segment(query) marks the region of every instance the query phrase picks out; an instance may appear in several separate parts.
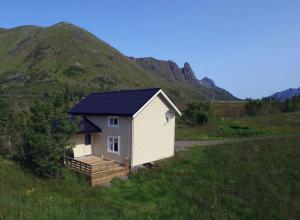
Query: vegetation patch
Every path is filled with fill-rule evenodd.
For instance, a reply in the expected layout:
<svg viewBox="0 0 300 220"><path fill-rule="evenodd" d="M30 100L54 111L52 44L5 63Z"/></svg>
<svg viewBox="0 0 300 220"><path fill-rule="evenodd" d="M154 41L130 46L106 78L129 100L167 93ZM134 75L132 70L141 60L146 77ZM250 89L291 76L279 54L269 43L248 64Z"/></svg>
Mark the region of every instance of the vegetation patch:
<svg viewBox="0 0 300 220"><path fill-rule="evenodd" d="M246 126L236 125L230 125L230 128L237 130L249 130L250 128Z"/></svg>
<svg viewBox="0 0 300 220"><path fill-rule="evenodd" d="M28 112L17 112L7 103L1 100L0 101L0 153L5 154L16 159L25 167L29 168L34 173L43 177L53 177L59 175L63 165L63 160L64 154L71 145L69 142L70 137L76 130L76 122L78 121L71 122L68 115L66 113L69 107L68 104L72 97L70 95L66 89L65 94L48 97L44 96L45 100L42 102L37 102L33 103Z"/></svg>
<svg viewBox="0 0 300 220"><path fill-rule="evenodd" d="M277 100L273 98L254 99L246 99L245 108L245 113L250 116L266 115L266 114L282 112L287 112L300 111L300 96L295 96L290 99L287 99L284 101Z"/></svg>
<svg viewBox="0 0 300 220"><path fill-rule="evenodd" d="M269 133L268 131L260 129L253 127L244 126L236 125L231 125L227 126L220 126L216 131L215 136L218 137L250 137L262 135L268 135Z"/></svg>
<svg viewBox="0 0 300 220"><path fill-rule="evenodd" d="M75 66L71 66L63 72L66 76L71 77L73 77L80 76L86 72L84 68L80 67L81 66L73 65Z"/></svg>
<svg viewBox="0 0 300 220"><path fill-rule="evenodd" d="M39 179L7 159L0 159L0 204L2 215L4 219L95 219L235 219L297 219L300 214L299 206L300 200L299 173L300 138L293 138L273 139L251 142L233 143L220 146L195 147L186 152L177 155L171 159L159 162L159 168L140 172L131 175L130 180L126 181L115 179L110 187L91 188L83 179L65 170L61 178L50 180Z"/></svg>
<svg viewBox="0 0 300 220"><path fill-rule="evenodd" d="M224 119L215 118L211 120L206 124L201 126L197 125L192 126L181 122L183 121L177 121L176 128L176 140L203 140L231 138L248 137L271 136L296 135L300 133L300 125L299 120L300 116L300 112L290 112L288 113L277 113L253 117L249 117L245 116L240 118Z"/></svg>

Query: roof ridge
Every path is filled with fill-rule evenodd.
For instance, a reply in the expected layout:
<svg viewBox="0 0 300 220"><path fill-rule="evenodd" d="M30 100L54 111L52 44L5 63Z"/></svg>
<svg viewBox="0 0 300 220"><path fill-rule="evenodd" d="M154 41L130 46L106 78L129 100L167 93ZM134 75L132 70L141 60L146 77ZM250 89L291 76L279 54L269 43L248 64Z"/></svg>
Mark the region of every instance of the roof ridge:
<svg viewBox="0 0 300 220"><path fill-rule="evenodd" d="M153 90L159 90L162 88L156 87L152 88L148 88L140 89L135 89L119 90L110 91L98 92L92 92L88 95L98 94L113 93L123 92L138 91Z"/></svg>
<svg viewBox="0 0 300 220"><path fill-rule="evenodd" d="M87 96L78 103L72 108L70 109L69 113L73 114L90 115L94 114L95 115L99 114L106 115L108 114L113 115L133 115L146 103L156 94L160 93L161 89L159 88L149 88L145 89L137 89L114 91L96 93L92 93Z"/></svg>

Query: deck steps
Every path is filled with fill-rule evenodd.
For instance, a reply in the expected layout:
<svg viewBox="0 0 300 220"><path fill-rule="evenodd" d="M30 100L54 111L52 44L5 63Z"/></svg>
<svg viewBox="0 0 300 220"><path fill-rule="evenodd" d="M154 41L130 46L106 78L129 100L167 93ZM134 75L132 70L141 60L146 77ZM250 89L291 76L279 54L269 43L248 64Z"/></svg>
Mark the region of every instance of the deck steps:
<svg viewBox="0 0 300 220"><path fill-rule="evenodd" d="M101 176L91 177L90 182L92 186L97 186L105 184L109 182L113 179L117 177L120 177L127 176L129 172L129 168L125 168L127 167L124 168L115 170L110 174Z"/></svg>

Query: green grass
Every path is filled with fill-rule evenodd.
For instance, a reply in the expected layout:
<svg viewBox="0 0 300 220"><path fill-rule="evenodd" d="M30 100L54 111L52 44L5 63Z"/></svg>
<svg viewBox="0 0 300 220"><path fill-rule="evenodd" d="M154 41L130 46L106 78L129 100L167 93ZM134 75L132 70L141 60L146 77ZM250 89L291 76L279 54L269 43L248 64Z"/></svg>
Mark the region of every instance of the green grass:
<svg viewBox="0 0 300 220"><path fill-rule="evenodd" d="M39 179L33 176L9 160L0 159L0 219L95 219L297 219L300 215L300 188L299 184L300 176L300 137L295 137L242 143L233 143L224 145L205 147L195 147L171 159L160 161L160 168L137 173L131 176L130 181L114 180L111 187L90 188L81 178L79 178L66 170L62 179L48 181Z"/></svg>
<svg viewBox="0 0 300 220"><path fill-rule="evenodd" d="M248 137L271 136L294 135L300 134L300 112L293 112L291 113L283 113L271 114L263 116L253 117L243 117L232 119L215 119L211 121L207 124L203 126L194 126L190 127L183 124L177 124L176 131L176 140L203 140L218 139L239 138Z"/></svg>

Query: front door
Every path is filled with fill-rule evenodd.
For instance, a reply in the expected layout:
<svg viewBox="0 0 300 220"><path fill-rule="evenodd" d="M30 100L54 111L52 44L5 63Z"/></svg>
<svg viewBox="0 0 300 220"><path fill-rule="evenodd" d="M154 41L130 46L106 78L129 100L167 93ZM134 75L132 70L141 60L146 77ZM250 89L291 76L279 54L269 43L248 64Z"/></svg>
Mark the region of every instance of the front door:
<svg viewBox="0 0 300 220"><path fill-rule="evenodd" d="M91 134L85 134L85 146L83 148L83 152L84 156L89 155L90 155L92 154L91 143L92 145L91 141L92 143L91 138Z"/></svg>

